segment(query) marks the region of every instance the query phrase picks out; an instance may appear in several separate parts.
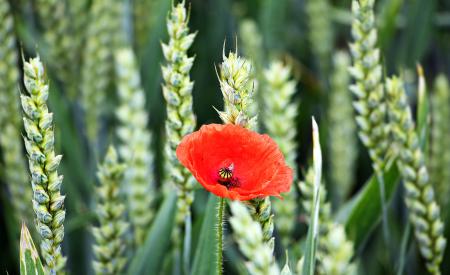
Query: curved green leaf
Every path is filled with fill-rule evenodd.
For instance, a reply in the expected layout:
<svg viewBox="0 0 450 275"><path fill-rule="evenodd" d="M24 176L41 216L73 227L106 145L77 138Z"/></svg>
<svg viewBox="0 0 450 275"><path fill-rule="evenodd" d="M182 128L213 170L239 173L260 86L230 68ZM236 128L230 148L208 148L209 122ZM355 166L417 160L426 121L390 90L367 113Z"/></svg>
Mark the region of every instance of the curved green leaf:
<svg viewBox="0 0 450 275"><path fill-rule="evenodd" d="M44 269L38 253L28 229L25 224L22 224L20 243L20 275L44 275Z"/></svg>
<svg viewBox="0 0 450 275"><path fill-rule="evenodd" d="M311 210L310 217L310 223L307 235L304 256L303 268L302 275L311 275L315 274L316 251L319 238L319 221L320 199L320 187L322 172L322 156L319 139L319 132L318 127L313 117L312 119L313 131L313 155L314 177L314 187L313 206Z"/></svg>
<svg viewBox="0 0 450 275"><path fill-rule="evenodd" d="M195 254L194 262L191 274L202 275L213 275L217 273L216 270L217 254L215 253L217 244L217 240L216 235L217 228L216 227L218 219L216 211L216 206L218 203L219 199L217 196L210 194L206 208L206 213L202 225L200 233L201 238L200 236L197 246Z"/></svg>
<svg viewBox="0 0 450 275"><path fill-rule="evenodd" d="M175 217L176 201L177 197L174 191L166 197L156 216L148 233L145 242L137 252L129 266L127 274L133 275L136 274L158 274L161 268L167 251L170 245L171 235Z"/></svg>
<svg viewBox="0 0 450 275"><path fill-rule="evenodd" d="M417 106L417 115L416 119L417 123L417 127L416 127L418 135L420 139L421 145L423 152L427 152L427 145L429 133L429 120L430 122L429 113L429 101L427 93L426 84L423 69L420 65L417 65L418 78L418 82L417 99L418 99Z"/></svg>
<svg viewBox="0 0 450 275"><path fill-rule="evenodd" d="M357 249L369 235L380 221L382 213L382 208L377 176L374 174L365 185L353 199L343 206L342 210L338 214L338 220L342 222L345 226L348 237L352 240ZM385 197L388 204L393 195L396 188L399 182L399 172L394 161L390 160L385 169L383 175L385 186Z"/></svg>

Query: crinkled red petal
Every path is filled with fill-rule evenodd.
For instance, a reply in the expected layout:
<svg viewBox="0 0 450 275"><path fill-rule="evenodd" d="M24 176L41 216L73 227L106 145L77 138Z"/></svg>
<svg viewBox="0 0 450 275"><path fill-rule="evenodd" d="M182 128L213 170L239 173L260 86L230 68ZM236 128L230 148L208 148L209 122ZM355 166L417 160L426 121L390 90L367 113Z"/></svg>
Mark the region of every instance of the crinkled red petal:
<svg viewBox="0 0 450 275"><path fill-rule="evenodd" d="M283 156L276 143L267 135L262 135L237 125L208 124L203 126L197 131L185 136L176 151L179 161L189 170L203 187L218 196L238 200L247 200L260 197L273 196L281 197L280 193L289 191L292 182L293 174L292 169L287 166ZM239 184L229 189L225 186L218 183L218 172L220 168L227 167L232 163L234 166L233 175L237 180Z"/></svg>

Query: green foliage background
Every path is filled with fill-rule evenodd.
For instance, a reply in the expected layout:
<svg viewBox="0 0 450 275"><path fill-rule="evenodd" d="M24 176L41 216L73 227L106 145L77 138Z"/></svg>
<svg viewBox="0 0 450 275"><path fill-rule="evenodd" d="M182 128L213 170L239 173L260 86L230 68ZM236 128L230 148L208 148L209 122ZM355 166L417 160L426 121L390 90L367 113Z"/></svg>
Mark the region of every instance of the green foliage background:
<svg viewBox="0 0 450 275"><path fill-rule="evenodd" d="M250 18L256 21L263 37L265 63L276 57L287 61L292 65L294 78L299 82L294 99L301 101L297 119L298 165L300 171L306 170L312 152L310 119L312 115L319 121L324 158L325 182L331 182L326 171L329 166L327 155L328 134L327 102L330 91L326 79L331 72L320 67L309 37L311 31L327 32L331 30L311 30L305 0L193 0L188 3L190 7L190 30L198 32L190 53L196 57L190 76L194 81L194 111L199 125L221 121L213 107L221 110L223 103L214 66L221 62L224 42L226 51L235 49L236 40L239 51L241 44L238 29L241 20ZM71 274L90 274L92 258L90 228L95 216L92 210L95 162L85 140L80 103L71 99L67 88L58 78L59 70L53 65L60 61L51 57L49 48L45 47L42 25L37 16L37 7L44 1L22 0L10 0L17 39L17 54L21 48L25 57L40 54L47 68L51 86L50 105L56 124L56 151L64 155L60 171L65 176L63 191L66 196L67 213L63 248L68 259L68 268ZM380 46L386 75L398 73L404 77L413 106L417 105L415 67L417 63L422 64L430 90L438 72L450 76L450 0L379 0L376 4ZM347 221L354 224L347 227L347 232L355 242L355 255L360 261L362 274L394 274L400 262L404 262L405 274L425 274L424 265L415 246L413 234L406 234L406 212L401 196L403 189L395 180L386 180L389 195L390 242L387 247L382 240L381 225L372 230L373 222L380 219L380 206L372 205L374 196L379 196L377 190L363 194L357 202L359 208ZM172 0L123 0L126 17L114 19L124 26L126 39L132 43L137 54L150 117L149 123L154 139L152 146L156 155L156 171L157 185L161 187L164 178L162 165L164 136L165 106L161 91L162 78L160 69L163 59L160 41L167 41L166 18ZM157 196L158 214L149 232L154 234L142 245L142 249L132 261L130 274L152 274L156 270L170 271L169 244L159 240L170 238L169 230L173 225L174 197L170 196L164 201L161 191ZM20 224L15 220L5 181L1 183L0 220L0 270L16 275L19 266L18 235ZM350 40L351 0L333 0L328 14L321 15L330 19L334 39L324 36L323 43L328 43L332 51L347 50ZM203 238L207 228L201 222L216 220L204 207L208 201L208 193L198 188L193 207L192 263L195 270L200 270L202 252L196 251L197 245L209 249ZM372 174L370 161L365 148L359 143L355 175L356 179L350 197L359 192ZM148 29L142 33L133 32L132 6L137 2L149 2L149 8L140 10L143 14L139 18L148 20ZM230 244L225 254L227 275L242 271L242 259L235 246ZM102 119L102 149L106 146L117 122L111 116ZM294 234L297 241L306 235L305 213L300 211L293 218L299 222ZM441 268L444 274L450 274L450 253L448 248ZM115 108L115 96L107 98L104 108ZM340 217L347 217L351 203L338 212ZM386 177L398 179L398 172L391 168ZM277 259L284 259L284 251L276 246ZM446 238L450 239L450 231L447 225ZM331 190L329 200L335 199ZM110 94L115 94L115 90L111 88ZM364 220L365 216L375 220ZM167 234L165 238L156 234ZM92 4L87 0L87 8ZM69 34L65 39L73 39ZM71 76L76 80L76 73Z"/></svg>

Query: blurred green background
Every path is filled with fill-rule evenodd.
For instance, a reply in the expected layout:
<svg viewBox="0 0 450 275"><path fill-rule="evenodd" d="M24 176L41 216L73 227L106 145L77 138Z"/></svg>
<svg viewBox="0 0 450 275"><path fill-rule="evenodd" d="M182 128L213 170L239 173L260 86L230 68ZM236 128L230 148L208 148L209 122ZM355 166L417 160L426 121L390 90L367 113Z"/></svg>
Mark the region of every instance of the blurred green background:
<svg viewBox="0 0 450 275"><path fill-rule="evenodd" d="M311 148L310 117L315 116L321 126L321 134L325 160L327 139L326 103L329 92L328 76L330 72L329 66L320 67L321 57L317 56L310 38L312 32L323 36L323 43L331 49L331 54L339 49L347 50L350 40L351 0L331 1L329 12L320 16L331 21L330 29L312 29L306 0L188 0L190 7L190 30L199 32L190 52L196 57L191 76L194 81L194 109L199 125L220 121L213 107L222 108L222 97L214 66L221 64L224 41L226 51L235 49L236 39L239 51L244 38L239 36L239 26L243 19L251 19L256 22L263 38L264 64L275 58L280 58L292 65L295 78L299 82L295 98L300 99L300 109L297 123L299 151L297 162L301 171L308 164ZM20 0L10 0L15 26L17 53L22 49L24 56L33 56L38 52L49 69L51 88L50 107L55 114L57 151L64 155L60 172L65 175L63 193L67 195L66 204L67 212L64 248L69 259L68 266L72 274L87 274L90 270L91 249L88 229L93 219L91 211L94 167L83 134L82 115L80 103L69 98L66 89L57 76L58 72L52 67L47 48L43 46L42 26L37 16L36 7L46 1ZM376 4L379 38L386 75L397 73L404 77L413 103L415 92L415 67L418 62L424 67L427 83L431 84L438 73L450 74L450 0L378 0ZM118 17L128 40L132 43L137 54L150 115L150 127L155 137L153 147L155 151L158 185L162 183L162 145L164 141L165 104L161 92L161 80L160 66L163 62L160 41L167 41L165 19L171 4L171 0L124 0L123 17ZM390 206L391 225L390 232L392 242L388 248L383 245L380 227L363 244L355 249L355 253L360 260L363 274L392 274L396 267L392 263L400 259L388 260L386 249L393 249L393 255L397 255L400 249L406 222L406 214L400 194L403 190L399 187ZM2 181L0 211L0 270L15 275L18 269L18 241L14 236L17 224L13 224L11 206L5 185ZM351 194L356 193L372 173L369 159L366 151L360 143L356 171L357 179ZM423 264L410 235L404 274L424 274ZM194 216L198 218L193 231L198 233L207 199L206 191L198 190L194 206ZM116 122L108 117L103 119L104 139L105 145ZM78 1L85 3L84 14L88 14L92 3L88 0L65 0L69 6ZM443 265L444 274L450 274L450 256L448 250ZM305 232L305 225L298 227L296 235L299 239ZM114 98L106 103L108 108L114 108ZM229 260L225 265L233 273L232 264ZM140 23L144 26L141 32L135 31ZM72 39L76 34L68 34L64 39ZM323 59L331 64L331 55ZM86 24L91 24L95 18L89 18ZM302 218L301 212L297 218L300 222ZM283 255L282 250L277 250L278 255ZM327 165L325 161L325 179Z"/></svg>

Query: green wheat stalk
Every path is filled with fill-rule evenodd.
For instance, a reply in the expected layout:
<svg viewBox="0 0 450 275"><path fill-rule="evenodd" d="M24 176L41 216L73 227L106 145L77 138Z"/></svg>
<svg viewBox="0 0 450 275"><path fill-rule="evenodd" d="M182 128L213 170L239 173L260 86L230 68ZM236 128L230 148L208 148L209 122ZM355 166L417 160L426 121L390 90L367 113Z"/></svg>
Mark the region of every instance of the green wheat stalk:
<svg viewBox="0 0 450 275"><path fill-rule="evenodd" d="M328 0L308 0L306 3L306 10L309 27L308 37L310 42L312 51L317 60L319 70L322 76L326 76L330 68L330 62L333 45L333 39L334 41L332 23L330 19L331 8Z"/></svg>
<svg viewBox="0 0 450 275"><path fill-rule="evenodd" d="M71 75L70 77L67 89L68 95L73 99L78 99L82 95L79 84L83 78L81 73L84 55L85 44L87 35L86 29L88 29L89 17L89 0L69 0L67 3L68 6L67 11L70 22L70 37L67 37L67 33L65 39L70 41L68 50L65 53L69 55L70 59L70 63L69 67ZM68 52L70 49L71 53Z"/></svg>
<svg viewBox="0 0 450 275"><path fill-rule="evenodd" d="M193 83L189 77L189 73L194 61L194 57L189 57L187 53L195 38L196 33L189 33L188 21L189 19L184 2L173 6L167 18L167 27L170 39L167 43L162 43L162 48L166 63L161 69L164 81L163 88L163 95L165 99L167 112L166 127L166 133L167 143L165 151L168 160L166 169L170 176L178 191L178 212L177 216L178 224L182 224L185 219L190 216L190 207L194 199L193 189L195 182L190 174L178 161L175 153L176 149L182 138L194 130L196 123L196 119L194 114L192 105L193 101L192 95Z"/></svg>
<svg viewBox="0 0 450 275"><path fill-rule="evenodd" d="M295 119L298 113L298 103L292 99L295 92L296 82L292 79L290 67L284 65L279 61L273 61L264 72L263 93L262 97L264 101L263 114L263 123L269 135L275 140L286 159L287 164L296 171L296 153L297 145L295 141L297 132ZM275 221L284 245L288 245L295 223L296 199L296 191L293 187L290 192L284 195L284 200L273 200L273 206L275 215Z"/></svg>
<svg viewBox="0 0 450 275"><path fill-rule="evenodd" d="M45 30L48 29L52 28L55 18L52 16L54 11L55 6L58 2L62 2L63 1L53 0L35 0L36 5L36 9L40 22L41 27Z"/></svg>
<svg viewBox="0 0 450 275"><path fill-rule="evenodd" d="M78 71L81 64L81 60L83 57L84 43L86 40L86 28L88 28L89 20L89 6L90 0L69 0L69 10L72 28L73 37L71 37L71 42L75 51L74 55L76 60L75 60Z"/></svg>
<svg viewBox="0 0 450 275"><path fill-rule="evenodd" d="M93 262L95 274L121 274L128 259L124 255L126 246L124 238L129 225L125 220L124 214L125 210L125 206L120 195L120 186L124 174L125 168L124 164L119 163L117 154L113 146L109 146L103 164L99 166L97 176L99 180L99 185L96 190L97 200L96 212L99 224L98 226L93 228L92 231L95 241L93 248L94 254L96 258Z"/></svg>
<svg viewBox="0 0 450 275"><path fill-rule="evenodd" d="M311 213L313 205L314 187L314 170L312 165L307 170L304 176L304 180L298 182L298 186L302 196L302 206L306 213ZM323 183L319 185L321 195L319 202L320 207L319 210L319 220L324 222L322 222L323 225L326 220L327 221L331 220L331 207L330 203L326 201L327 195L327 191ZM327 228L321 228L321 231L326 233Z"/></svg>
<svg viewBox="0 0 450 275"><path fill-rule="evenodd" d="M334 66L330 81L331 87L331 91L329 101L328 117L329 125L329 141L330 177L333 181L334 190L337 196L339 203L343 202L353 184L355 168L355 161L357 154L356 126L353 117L353 111L351 94L347 91L350 83L350 76L347 69L350 65L350 58L346 52L341 51L334 54L333 63Z"/></svg>
<svg viewBox="0 0 450 275"><path fill-rule="evenodd" d="M428 271L432 274L440 274L439 266L442 260L446 244L446 241L443 235L444 225L440 216L440 208L435 199L433 187L429 180L428 172L425 164L423 151L421 151L419 139L417 135L405 92L402 81L395 77L386 81L386 88L388 100L389 112L390 130L393 137L395 149L398 153L397 164L401 173L404 182L405 192L405 203L409 210L409 219L414 227L415 235L420 251L426 262Z"/></svg>
<svg viewBox="0 0 450 275"><path fill-rule="evenodd" d="M319 244L319 252L322 248L324 252L323 254L318 253L320 264L318 269L319 273L329 275L339 275L343 274L350 275L357 275L357 265L351 261L354 256L354 251L353 244L347 237L344 226L335 222L330 222L328 225L329 228L327 234L320 237Z"/></svg>
<svg viewBox="0 0 450 275"><path fill-rule="evenodd" d="M41 237L41 251L48 270L52 273L62 274L67 259L62 256L61 246L64 236L64 221L65 217L64 202L65 197L60 193L63 176L58 174L57 169L61 160L62 156L55 154L54 143L53 114L48 111L47 103L49 88L48 83L46 79L43 65L38 57L24 61L24 83L29 95L21 95L21 101L24 114L23 121L26 134L24 138L25 145L29 160L29 166L31 177L31 183L33 191L33 208L36 214L36 227L37 231Z"/></svg>
<svg viewBox="0 0 450 275"><path fill-rule="evenodd" d="M256 116L251 116L249 109L252 103L253 87L252 67L250 62L246 59L241 57L236 53L230 52L227 57L223 52L223 61L220 66L219 78L220 88L223 96L224 104L224 111L218 111L218 113L223 122L229 124L234 124L251 129L256 129Z"/></svg>
<svg viewBox="0 0 450 275"><path fill-rule="evenodd" d="M3 152L4 172L4 178L8 185L8 188L11 193L11 201L14 207L15 213L19 220L26 220L31 221L33 214L29 206L31 199L31 191L28 185L29 180L26 171L25 160L23 157L23 145L20 138L21 136L21 116L19 104L19 72L17 68L17 61L16 42L14 34L14 25L10 10L9 3L5 0L0 0L0 55L2 58L0 60L0 119L0 146Z"/></svg>
<svg viewBox="0 0 450 275"><path fill-rule="evenodd" d="M81 65L83 46L89 15L88 3L87 0L53 1L55 0L37 0L37 8L38 14L43 30L43 36L45 44L45 54L57 79L61 81L66 92L71 99L76 99L79 95L79 87L78 83L81 79L79 74Z"/></svg>
<svg viewBox="0 0 450 275"><path fill-rule="evenodd" d="M369 152L373 167L378 179L383 211L383 231L386 242L388 237L387 210L384 187L383 170L385 157L388 147L388 130L386 126L386 109L385 96L382 78L382 67L380 63L380 51L377 47L377 32L374 13L374 0L352 0L352 13L354 17L352 24L352 36L354 41L350 46L351 53L353 57L353 64L349 71L355 80L355 84L350 85L350 89L353 93L355 97L353 104L356 111L356 123L358 126L358 134L360 139Z"/></svg>
<svg viewBox="0 0 450 275"><path fill-rule="evenodd" d="M263 40L262 36L256 22L250 19L245 19L240 22L239 28L239 34L243 55L252 60L254 66L253 71L255 75L254 78L260 79L264 65L264 61Z"/></svg>
<svg viewBox="0 0 450 275"><path fill-rule="evenodd" d="M319 229L320 235L317 253L318 263L318 270L319 274L356 274L356 266L351 261L353 257L353 244L347 237L343 226L332 219L330 203L326 199L327 195L327 191L323 182L319 186L321 195L319 202L319 216L320 224ZM312 166L306 172L304 180L298 183L302 196L302 205L306 213L311 213L314 200L314 170Z"/></svg>
<svg viewBox="0 0 450 275"><path fill-rule="evenodd" d="M166 20L169 37L169 41L161 44L166 64L161 67L164 83L162 87L164 98L166 102L166 106L167 116L165 124L166 142L164 146L164 152L166 160L164 167L166 175L170 176L171 187L176 189L178 197L177 203L176 224L172 232L172 239L174 249L177 255L181 247L181 233L184 226L184 245L182 266L185 273L189 273L190 243L191 237L190 233L191 223L191 206L194 200L194 193L195 179L179 162L176 156L176 149L184 136L190 133L195 129L196 123L196 118L193 112L193 101L192 92L194 83L190 78L189 73L192 67L195 58L188 55L188 51L195 39L197 33L191 33L188 26L189 20L189 15L185 7L185 1L172 6ZM167 184L164 190L170 190Z"/></svg>
<svg viewBox="0 0 450 275"><path fill-rule="evenodd" d="M443 210L444 215L449 212L447 210L449 200L450 192L450 126L449 122L450 118L450 88L447 78L443 75L439 75L436 79L434 85L434 93L431 99L431 120L432 124L431 128L430 165L430 180L434 185L436 189L436 198Z"/></svg>
<svg viewBox="0 0 450 275"><path fill-rule="evenodd" d="M249 59L252 63L253 94L253 101L256 103L249 105L249 116L256 116L263 106L263 96L264 90L260 88L263 81L264 56L263 43L263 39L261 34L255 21L248 19L243 19L239 26L239 33L241 44L241 48L244 56ZM262 125L258 125L259 127Z"/></svg>
<svg viewBox="0 0 450 275"><path fill-rule="evenodd" d="M65 1L51 0L37 0L37 5L36 5L40 21L44 30L44 39L48 53L48 59L50 64L54 70L56 77L66 85L70 96L74 97L76 94L76 88L75 84L72 80L76 74L74 70L75 56L74 57L75 50L72 38L72 25L67 3Z"/></svg>
<svg viewBox="0 0 450 275"><path fill-rule="evenodd" d="M233 234L238 244L239 248L244 255L249 260L246 264L247 269L250 274L262 275L267 274L274 274L272 275L280 274L279 268L275 261L274 257L272 253L273 249L270 245L265 242L264 234L260 224L258 222L254 221L248 209L243 203L235 201L230 203L230 207L232 215L230 218L230 224L233 230Z"/></svg>
<svg viewBox="0 0 450 275"><path fill-rule="evenodd" d="M353 104L356 111L356 122L359 127L359 136L364 145L368 148L370 156L373 162L373 167L377 173L381 173L384 165L384 159L387 149L387 130L385 126L386 116L386 110L385 97L382 79L382 67L380 63L380 50L376 47L377 41L377 32L373 10L374 0L353 0L352 5L352 9L354 16L354 20L352 24L352 34L354 41L350 46L351 51L353 58L353 64L350 71L356 82L355 84L350 86L350 90L352 91L356 98Z"/></svg>
<svg viewBox="0 0 450 275"><path fill-rule="evenodd" d="M146 110L146 105L145 94L141 86L141 82L135 56L130 48L121 48L115 53L116 71L118 90L118 96L120 104L116 112L116 114L120 123L117 129L117 135L121 142L119 149L120 155L127 165L124 180L124 185L127 189L130 220L133 227L136 245L142 244L145 240L146 234L154 214L152 207L155 192L153 174L153 161L154 157L151 151L151 143L152 137L150 131L146 128L148 123L148 114Z"/></svg>
<svg viewBox="0 0 450 275"><path fill-rule="evenodd" d="M104 113L106 96L113 79L113 53L117 46L119 37L115 33L120 33L120 29L118 17L119 17L121 5L118 1L98 0L93 0L90 12L90 23L87 30L86 44L84 52L81 82L82 101L85 113L85 120L87 131L87 136L92 143L96 142L99 129L98 123L101 115Z"/></svg>
<svg viewBox="0 0 450 275"><path fill-rule="evenodd" d="M150 38L150 32L156 21L153 10L159 8L157 1L151 0L134 0L133 3L133 15L134 33L136 48L138 49L138 53L143 51L145 46L147 45Z"/></svg>

